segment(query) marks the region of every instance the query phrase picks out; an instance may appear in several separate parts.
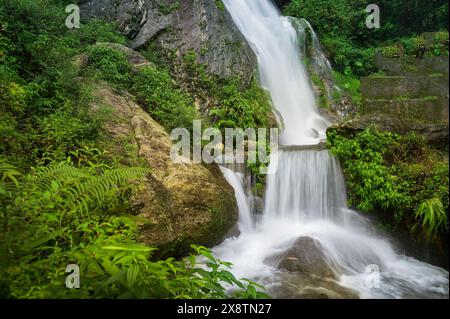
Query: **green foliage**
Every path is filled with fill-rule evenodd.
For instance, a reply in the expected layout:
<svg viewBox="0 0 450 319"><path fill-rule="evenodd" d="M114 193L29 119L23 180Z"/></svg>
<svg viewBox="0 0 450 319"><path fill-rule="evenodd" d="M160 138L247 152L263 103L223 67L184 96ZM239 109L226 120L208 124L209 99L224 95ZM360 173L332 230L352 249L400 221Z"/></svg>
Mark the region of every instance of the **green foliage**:
<svg viewBox="0 0 450 319"><path fill-rule="evenodd" d="M249 128L267 128L274 124L269 122L269 115L272 109L269 96L259 85L254 78L248 85L243 85L241 78L224 79L208 74L204 65L198 63L196 52L191 50L186 53L183 57L183 62L182 66L188 77L191 85L188 88L192 95L202 97L206 96L205 100L212 101L207 110L208 118L213 126L223 131L227 128L239 128L245 130ZM246 163L248 167L253 173L255 177L256 190L260 195L263 190L265 182L265 174L260 174L260 169L267 165L258 161L255 163ZM270 153L269 145L267 145L267 154ZM266 136L266 140L269 141L270 136Z"/></svg>
<svg viewBox="0 0 450 319"><path fill-rule="evenodd" d="M209 115L212 119L212 124L219 129L230 128L240 128L245 129L249 128L268 127L268 115L271 109L268 96L254 79L248 86L244 86L240 78L222 79L214 76L207 73L205 66L197 62L197 52L190 50L183 57L183 67L193 85L188 88L192 95L204 95L207 91L208 99L213 101L208 111Z"/></svg>
<svg viewBox="0 0 450 319"><path fill-rule="evenodd" d="M89 70L94 72L98 78L109 82L117 89L128 90L136 96L137 100L153 118L165 127L167 131L180 127L190 129L192 128L192 122L195 118L196 113L191 97L177 86L168 71L154 67L145 67L138 70L133 70L124 53L116 49L108 47L104 45L98 45L92 47L87 50L90 62Z"/></svg>
<svg viewBox="0 0 450 319"><path fill-rule="evenodd" d="M388 146L398 137L389 133L384 134L368 129L352 139L348 139L335 133L330 133L328 137L331 145L333 154L337 156L342 160L346 176L350 177L347 181L351 194L350 201L351 205L356 205L358 209L367 212L377 209L393 209L409 204L410 198L401 192L401 185L397 179L390 172L384 165L384 156Z"/></svg>
<svg viewBox="0 0 450 319"><path fill-rule="evenodd" d="M369 48L361 48L355 45L350 41L342 37L327 37L322 39L323 46L328 53L329 51L329 57L334 63L335 68L346 75L353 75L362 76L368 74L374 70L373 60L375 51L375 49Z"/></svg>
<svg viewBox="0 0 450 319"><path fill-rule="evenodd" d="M138 98L153 116L168 128L191 125L191 120L195 114L191 99L178 88L167 72L154 69L133 70L123 53L95 42L110 42L124 44L125 40L110 23L92 20L77 30L70 30L64 26L66 1L48 0L0 0L0 232L0 298L104 298L127 297L156 298L186 298L263 297L259 286L251 282L238 280L226 270L232 265L215 259L205 247L195 247L195 251L208 259L208 267L200 266L192 256L189 260L149 260L154 249L137 244L137 226L123 215L129 215L131 210L130 197L139 188L148 169L112 167L103 162L104 152L98 149L99 133L103 118L92 115L88 107L91 103L90 76L107 81L117 89L139 92ZM81 288L70 290L65 287L66 269L67 264L78 264L81 274ZM82 75L72 61L79 53L87 53L90 59L90 66ZM227 292L224 282L237 288L237 295Z"/></svg>
<svg viewBox="0 0 450 319"><path fill-rule="evenodd" d="M15 298L110 298L118 297L137 298L223 298L234 296L249 298L267 296L256 290L259 286L251 282L237 280L227 269L231 264L215 259L206 248L194 246L195 252L207 258L206 267L200 266L194 256L185 261L177 261L172 258L156 261L149 260L154 249L136 243L137 228L129 219L117 215L126 212L131 191L139 187L139 181L149 170L142 168L131 168L109 169L96 164L88 168L78 168L66 162L40 168L22 178L16 179L18 173L14 167L2 161L0 167L3 176L0 185L9 184L4 188L11 191L0 193L1 209L1 238L0 252L4 258L0 262L1 277L0 292L2 297ZM72 290L65 288L65 266L74 263L79 266L82 279L81 289ZM228 295L224 283L238 288L238 295Z"/></svg>
<svg viewBox="0 0 450 319"><path fill-rule="evenodd" d="M360 107L362 100L362 95L360 89L360 80L352 75L346 75L333 71L333 80L336 86L345 92L345 94L349 95L353 103ZM336 92L337 96L340 92ZM339 99L339 96L334 97Z"/></svg>
<svg viewBox="0 0 450 319"><path fill-rule="evenodd" d="M225 12L225 6L222 0L215 0L216 5L222 13Z"/></svg>
<svg viewBox="0 0 450 319"><path fill-rule="evenodd" d="M433 43L430 48L429 53L429 55L436 56L448 56L449 54L449 32L447 31L442 31L436 33L433 39Z"/></svg>
<svg viewBox="0 0 450 319"><path fill-rule="evenodd" d="M448 233L448 224L447 215L444 208L443 204L439 198L432 198L420 204L415 213L415 217L418 222L412 228L413 233L419 227L421 227L427 240L435 240L440 234L444 233Z"/></svg>
<svg viewBox="0 0 450 319"><path fill-rule="evenodd" d="M268 127L268 122L267 115L270 111L270 107L267 101L268 98L255 81L252 82L249 88L244 91L239 89L239 80L233 80L221 87L220 86L219 100L219 104L217 108L213 108L209 113L214 117L213 121L215 126L220 129L229 128L240 128L245 129L249 128Z"/></svg>
<svg viewBox="0 0 450 319"><path fill-rule="evenodd" d="M388 219L398 226L402 224L415 233L424 233L427 240L436 240L437 237L448 233L442 211L448 211L448 192L449 188L448 173L448 162L441 159L439 154L427 147L424 139L412 133L404 136L380 132L374 129L368 129L350 137L346 137L336 131L329 131L328 138L333 154L339 157L342 163L349 192L350 204L365 212L382 211L389 215Z"/></svg>
<svg viewBox="0 0 450 319"><path fill-rule="evenodd" d="M397 45L390 45L392 46L387 46L382 48L381 51L382 55L388 57L401 57L403 54L403 50L401 46Z"/></svg>
<svg viewBox="0 0 450 319"><path fill-rule="evenodd" d="M415 36L401 39L394 44L386 46L381 49L381 53L385 56L390 57L395 57L412 56L416 57L421 58L425 56L448 56L449 52L448 50L449 36L447 31L443 31L441 32L437 32L430 42L425 39L424 35Z"/></svg>
<svg viewBox="0 0 450 319"><path fill-rule="evenodd" d="M98 136L99 122L97 118L88 114L88 107L91 98L88 81L81 81L76 77L78 71L73 62L74 56L85 50L87 46L98 40L124 42L124 38L117 33L111 24L94 20L82 25L80 29L70 30L63 25L66 18L63 3L59 1L41 0L36 1L22 0L1 0L0 23L2 30L0 37L0 109L2 113L0 120L0 152L12 159L22 168L44 160L64 160L72 150L86 146L92 146Z"/></svg>
<svg viewBox="0 0 450 319"><path fill-rule="evenodd" d="M333 63L333 67L338 71L347 75L354 75L361 76L370 74L374 70L373 59L375 48L402 38L406 39L426 31L437 31L448 30L448 2L441 0L434 1L420 0L383 0L376 3L380 8L381 16L381 27L377 29L370 29L366 27L365 22L368 15L365 11L366 6L372 2L365 0L339 0L335 1L321 0L292 0L284 9L284 14L300 18L304 18L310 22L317 32L324 48ZM445 42L437 40L440 44L430 51L434 55L445 55L448 51ZM388 54L395 56L399 53L395 46L389 46L383 50ZM442 40L443 33L439 37ZM415 46L420 44L415 42Z"/></svg>
<svg viewBox="0 0 450 319"><path fill-rule="evenodd" d="M168 72L164 70L159 70L152 67L146 67L139 71L133 79L133 84L131 90L152 117L164 126L169 132L173 129L179 127L191 130L192 126L192 122L195 118L195 109L191 98L173 83L174 82Z"/></svg>
<svg viewBox="0 0 450 319"><path fill-rule="evenodd" d="M90 63L89 68L98 71L99 76L101 79L109 82L117 88L125 89L131 86L131 67L124 53L118 50L102 45L97 45L88 48L87 52L88 54Z"/></svg>
<svg viewBox="0 0 450 319"><path fill-rule="evenodd" d="M285 7L284 14L308 20L315 29L321 39L321 43L328 55L333 62L333 67L338 71L347 75L365 75L369 73L373 70L373 60L374 50L366 46L369 37L365 23L365 8L364 1L358 0L340 0L336 1L318 0L293 0Z"/></svg>

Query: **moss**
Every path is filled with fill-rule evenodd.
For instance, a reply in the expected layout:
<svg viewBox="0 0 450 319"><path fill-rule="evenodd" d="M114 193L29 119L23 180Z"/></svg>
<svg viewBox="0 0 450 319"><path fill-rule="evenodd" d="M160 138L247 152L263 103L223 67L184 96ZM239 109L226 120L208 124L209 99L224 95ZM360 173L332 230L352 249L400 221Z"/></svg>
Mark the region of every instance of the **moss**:
<svg viewBox="0 0 450 319"><path fill-rule="evenodd" d="M323 109L329 109L330 107L330 102L326 94L326 90L324 82L320 79L318 75L314 73L310 73L310 77L313 84L313 85L319 89L318 96L319 107Z"/></svg>
<svg viewBox="0 0 450 319"><path fill-rule="evenodd" d="M180 0L176 0L172 3L166 3L167 0L159 0L158 2L158 6L161 13L165 15L168 15L178 10L180 5Z"/></svg>
<svg viewBox="0 0 450 319"><path fill-rule="evenodd" d="M339 72L333 71L333 79L336 86L343 90L344 94L349 96L354 104L355 103L360 108L362 101L362 96L360 86L361 88L361 84L359 79L353 76L345 75Z"/></svg>
<svg viewBox="0 0 450 319"><path fill-rule="evenodd" d="M226 8L225 7L225 6L222 0L215 0L215 3L217 7L221 12L222 13L224 13Z"/></svg>

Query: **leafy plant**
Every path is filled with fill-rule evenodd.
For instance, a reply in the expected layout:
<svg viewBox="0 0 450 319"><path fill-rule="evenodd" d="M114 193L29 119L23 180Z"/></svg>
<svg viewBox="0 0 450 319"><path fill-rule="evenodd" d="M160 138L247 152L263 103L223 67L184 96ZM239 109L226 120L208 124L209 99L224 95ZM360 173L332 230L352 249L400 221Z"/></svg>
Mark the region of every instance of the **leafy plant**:
<svg viewBox="0 0 450 319"><path fill-rule="evenodd" d="M172 259L151 261L151 253L156 249L137 244L137 226L129 219L117 215L126 211L131 191L139 186L139 181L148 170L143 168L104 169L103 167L79 168L67 163L61 163L41 168L16 181L19 186L12 196L0 192L0 200L5 204L2 208L2 226L0 251L3 257L0 263L1 277L0 288L1 296L12 298L109 298L113 297L144 298L229 298L228 285L237 287L238 293L232 295L247 298L264 296L259 286L249 281L238 280L227 270L231 265L214 258L207 248L194 246L196 252L209 260L206 264L193 256L184 262ZM64 288L65 266L72 263L77 264L83 277L83 283L81 289L71 290ZM9 176L17 174L13 166L2 163L2 171ZM102 169L103 173L92 173Z"/></svg>
<svg viewBox="0 0 450 319"><path fill-rule="evenodd" d="M88 52L90 63L90 68L99 71L100 78L109 82L116 86L117 88L126 89L131 86L131 67L124 53L113 48L103 45L96 45L89 48Z"/></svg>
<svg viewBox="0 0 450 319"><path fill-rule="evenodd" d="M171 77L167 71L158 69L151 67L146 67L139 71L133 79L133 84L131 90L136 96L138 100L145 108L153 118L162 124L169 132L173 129L179 127L188 129L192 129L192 122L195 118L196 114L192 99L188 95L175 85Z"/></svg>
<svg viewBox="0 0 450 319"><path fill-rule="evenodd" d="M386 132L381 132L375 129L368 129L350 136L338 130L332 130L328 132L328 140L330 144L332 153L338 156L342 162L348 188L350 204L365 212L384 212L387 222L402 228L410 229L412 234L424 234L426 239L437 242L440 237L449 232L445 222L448 209L448 162L441 159L439 154L429 148L423 138L412 133L402 136Z"/></svg>
<svg viewBox="0 0 450 319"><path fill-rule="evenodd" d="M421 228L427 240L435 240L440 234L448 232L448 222L447 215L445 211L444 206L439 198L432 198L420 204L415 213L415 217L418 222L412 227L411 231L414 232L420 227Z"/></svg>

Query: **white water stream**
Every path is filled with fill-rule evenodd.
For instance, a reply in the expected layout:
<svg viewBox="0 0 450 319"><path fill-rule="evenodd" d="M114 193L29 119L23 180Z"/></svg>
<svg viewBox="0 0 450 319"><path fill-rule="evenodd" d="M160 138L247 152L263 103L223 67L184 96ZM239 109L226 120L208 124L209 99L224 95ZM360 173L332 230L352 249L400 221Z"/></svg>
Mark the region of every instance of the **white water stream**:
<svg viewBox="0 0 450 319"><path fill-rule="evenodd" d="M241 234L237 237L227 239L213 250L220 258L232 262L234 275L260 281L270 289L278 280L276 275L281 272L267 262L267 258L288 249L298 237L307 236L320 242L329 264L339 275L339 284L356 290L361 298L448 298L448 271L396 253L388 241L375 235L367 221L357 213L347 208L344 181L338 161L325 150L309 150L305 151L279 150L277 173L268 176L267 181L263 216L257 222L252 214L241 174L222 167L223 173L235 190L240 215L239 226ZM274 107L282 117L284 126L280 139L281 145L312 145L324 140L328 122L319 115L312 89L300 57L299 35L288 17L283 17L269 0L222 0L242 33L251 45L257 57L261 83L270 93ZM366 270L369 265L377 265L381 272L379 285L372 286L367 284L369 274Z"/></svg>

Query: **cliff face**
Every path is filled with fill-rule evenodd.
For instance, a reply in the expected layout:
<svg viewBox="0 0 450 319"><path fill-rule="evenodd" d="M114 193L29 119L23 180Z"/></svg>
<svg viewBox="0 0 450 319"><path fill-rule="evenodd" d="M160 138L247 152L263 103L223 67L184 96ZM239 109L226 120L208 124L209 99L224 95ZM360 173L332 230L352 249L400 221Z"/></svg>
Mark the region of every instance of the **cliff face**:
<svg viewBox="0 0 450 319"><path fill-rule="evenodd" d="M248 83L252 77L256 63L256 58L249 45L239 31L220 0L128 0L86 0L81 2L81 15L83 19L99 18L117 22L121 30L129 39L129 47L136 49L143 47L151 41L155 43L161 48L171 50L179 56L193 49L199 57L199 62L205 64L208 72L227 78L234 76L240 76L244 82Z"/></svg>

